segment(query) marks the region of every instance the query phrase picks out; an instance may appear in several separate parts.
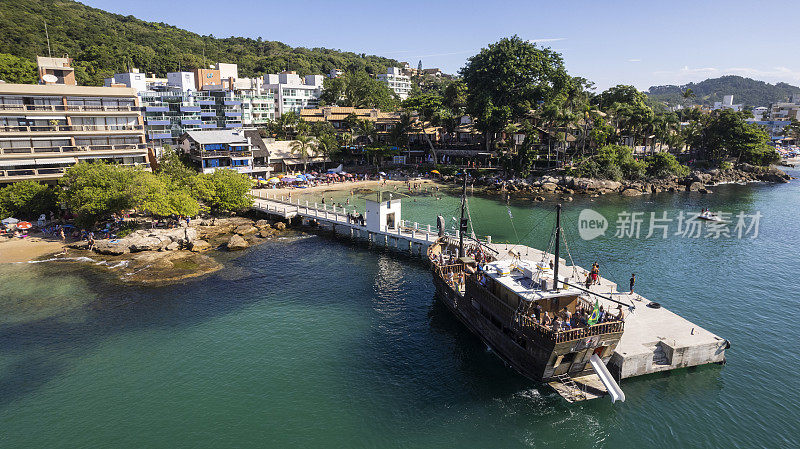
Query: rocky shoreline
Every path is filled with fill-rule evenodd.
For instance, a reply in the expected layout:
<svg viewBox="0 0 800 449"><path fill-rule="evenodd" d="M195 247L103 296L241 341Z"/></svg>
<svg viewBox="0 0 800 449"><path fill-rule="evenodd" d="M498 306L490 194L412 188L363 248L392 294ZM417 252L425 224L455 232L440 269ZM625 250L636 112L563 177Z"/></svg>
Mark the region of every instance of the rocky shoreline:
<svg viewBox="0 0 800 449"><path fill-rule="evenodd" d="M684 177L631 181L619 181L561 176L542 176L523 179L517 178L500 182L495 179L485 177L476 179L475 186L485 186L486 192L505 192L537 195L556 194L565 195L580 194L596 196L615 193L625 196L636 196L653 193L688 191L694 191L702 193L711 193L710 187L722 184L760 182L775 183L786 183L792 178L777 167L759 167L746 164L740 164L727 170L715 169L700 171L695 171ZM534 196L535 201L545 201L545 196Z"/></svg>
<svg viewBox="0 0 800 449"><path fill-rule="evenodd" d="M286 223L261 219L257 220L240 216L194 220L189 226L167 229L140 229L123 238L96 240L94 248L89 251L87 242L83 241L66 245L70 250L77 250L78 260L83 260L113 271L122 281L147 284L163 284L200 276L217 271L223 267L212 255L216 252L243 250L282 233L286 230ZM101 264L96 263L93 258L95 254L107 256Z"/></svg>

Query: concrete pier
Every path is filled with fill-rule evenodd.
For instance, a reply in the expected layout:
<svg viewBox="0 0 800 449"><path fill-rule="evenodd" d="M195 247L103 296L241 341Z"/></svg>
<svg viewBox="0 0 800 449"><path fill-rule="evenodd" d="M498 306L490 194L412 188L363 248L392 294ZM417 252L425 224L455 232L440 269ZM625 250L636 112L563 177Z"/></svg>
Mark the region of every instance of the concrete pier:
<svg viewBox="0 0 800 449"><path fill-rule="evenodd" d="M591 291L634 306L634 310L625 310L625 331L608 365L610 372L618 379L712 363L724 363L726 349L730 346L726 340L662 307L654 308L647 306L652 302L636 294L632 295L617 290L617 285L609 280L601 277L599 284L589 287ZM438 233L428 225L401 221L395 229L384 231L370 231L366 227L349 222L346 211L338 208L291 200L258 192L259 196L254 199L253 209L286 219L301 217L304 222L315 222L320 226L331 229L336 233L423 257L428 247L437 241ZM517 257L548 263L555 257L537 249L522 245L496 244L489 238L485 245L495 251L494 257L501 260ZM569 265L563 257L559 262L559 274L569 282L580 286L584 283L588 271L581 267ZM605 310L615 310L618 304L592 295L593 302L596 298ZM457 235L445 234L450 238L457 240Z"/></svg>

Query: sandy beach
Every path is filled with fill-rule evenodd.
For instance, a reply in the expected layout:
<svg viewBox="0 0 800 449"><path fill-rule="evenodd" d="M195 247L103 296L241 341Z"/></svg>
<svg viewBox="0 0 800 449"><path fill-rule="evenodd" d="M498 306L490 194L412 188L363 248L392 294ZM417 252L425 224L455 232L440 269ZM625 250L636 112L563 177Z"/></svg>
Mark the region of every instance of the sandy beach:
<svg viewBox="0 0 800 449"><path fill-rule="evenodd" d="M0 263L8 263L25 262L37 259L43 256L60 252L65 248L64 243L52 240L46 240L39 237L28 237L23 239L15 238L0 240Z"/></svg>
<svg viewBox="0 0 800 449"><path fill-rule="evenodd" d="M369 180L365 181L343 182L329 185L321 185L305 188L287 188L265 189L256 189L252 192L257 196L259 192L266 192L270 195L287 195L290 193L294 195L302 195L312 193L346 191L356 189L370 189L377 190L383 188L392 189L396 186L405 186L406 181L394 180L378 181L380 180ZM422 186L442 186L436 180L424 179L411 181L412 183Z"/></svg>

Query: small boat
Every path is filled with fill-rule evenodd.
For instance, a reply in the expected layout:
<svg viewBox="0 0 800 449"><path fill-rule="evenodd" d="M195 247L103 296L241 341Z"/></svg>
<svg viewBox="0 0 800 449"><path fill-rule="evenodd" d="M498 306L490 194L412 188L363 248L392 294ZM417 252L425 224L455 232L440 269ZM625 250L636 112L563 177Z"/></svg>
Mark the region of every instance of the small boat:
<svg viewBox="0 0 800 449"><path fill-rule="evenodd" d="M719 222L723 221L718 215L714 214L707 210L702 212L698 215L698 219L704 220L707 221Z"/></svg>

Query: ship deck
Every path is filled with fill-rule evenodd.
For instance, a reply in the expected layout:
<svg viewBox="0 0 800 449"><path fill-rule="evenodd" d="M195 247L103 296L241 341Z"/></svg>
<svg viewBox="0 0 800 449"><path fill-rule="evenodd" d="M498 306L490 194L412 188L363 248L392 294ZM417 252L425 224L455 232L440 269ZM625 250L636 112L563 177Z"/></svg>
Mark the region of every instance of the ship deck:
<svg viewBox="0 0 800 449"><path fill-rule="evenodd" d="M625 310L625 330L609 363L609 368L613 375L620 379L676 369L713 363L723 363L725 359L726 340L674 313L663 307L653 308L647 306L651 301L637 294L630 295L626 292L618 292L616 283L601 277L599 284L590 287L591 291L624 303L630 303L636 307L633 311ZM500 260L514 259L512 253L518 254L524 259L549 261L554 257L545 258L543 251L522 245L488 244L498 253L494 256ZM588 271L581 267L567 265L563 257L559 262L559 275L569 277L568 282L582 286ZM606 310L616 310L617 304L593 295Z"/></svg>

